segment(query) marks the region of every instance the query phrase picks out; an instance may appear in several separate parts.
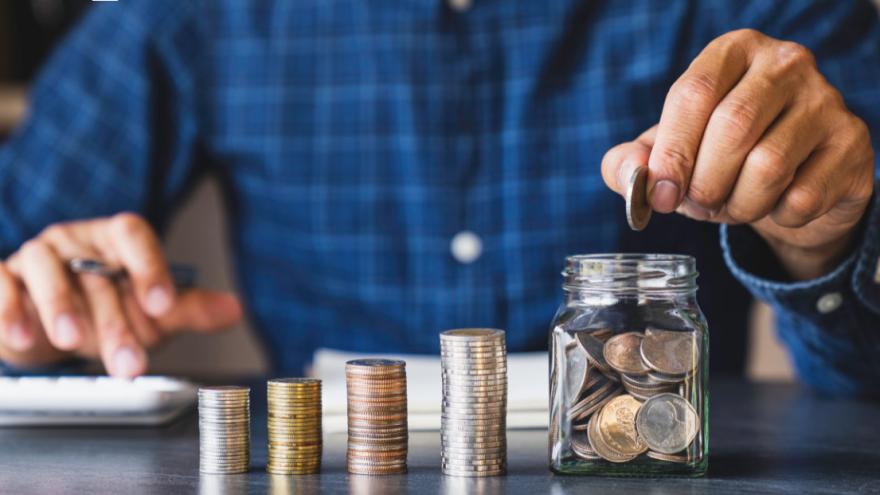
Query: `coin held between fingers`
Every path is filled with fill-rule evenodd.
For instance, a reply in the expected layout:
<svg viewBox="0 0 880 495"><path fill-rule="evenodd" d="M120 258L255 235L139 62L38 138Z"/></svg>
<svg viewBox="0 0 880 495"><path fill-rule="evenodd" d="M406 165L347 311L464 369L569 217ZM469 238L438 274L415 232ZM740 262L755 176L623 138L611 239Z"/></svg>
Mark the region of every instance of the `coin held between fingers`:
<svg viewBox="0 0 880 495"><path fill-rule="evenodd" d="M633 169L627 183L625 199L626 203L626 215L627 221L631 229L637 231L643 230L649 223L652 211L652 207L648 201L647 192L647 178L648 168L645 166L640 166Z"/></svg>

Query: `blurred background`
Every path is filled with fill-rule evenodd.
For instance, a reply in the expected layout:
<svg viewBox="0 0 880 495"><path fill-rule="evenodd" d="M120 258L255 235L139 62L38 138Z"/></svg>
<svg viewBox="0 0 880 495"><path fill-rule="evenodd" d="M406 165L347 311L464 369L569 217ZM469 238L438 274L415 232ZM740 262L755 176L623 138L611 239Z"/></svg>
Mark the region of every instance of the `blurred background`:
<svg viewBox="0 0 880 495"><path fill-rule="evenodd" d="M91 0L2 0L0 4L0 141L13 130L16 124L26 114L26 96L28 84L54 45L63 38L64 33L91 4ZM214 288L236 288L230 269L228 247L225 242L225 211L219 189L213 180L208 179L197 187L185 205L177 214L165 240L169 260L194 264L198 267L200 284ZM260 342L245 322L221 336L184 335L154 353L150 371L154 373L202 376L234 376L263 374L267 369ZM751 345L747 362L747 373L751 379L763 381L789 381L794 377L787 353L776 338L770 309L762 304L754 304L749 330Z"/></svg>

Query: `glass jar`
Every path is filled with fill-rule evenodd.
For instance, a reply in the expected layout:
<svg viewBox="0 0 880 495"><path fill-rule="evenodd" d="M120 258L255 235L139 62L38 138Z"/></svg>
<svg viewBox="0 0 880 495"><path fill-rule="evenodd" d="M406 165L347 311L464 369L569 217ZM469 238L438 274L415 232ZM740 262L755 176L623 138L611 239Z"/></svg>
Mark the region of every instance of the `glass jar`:
<svg viewBox="0 0 880 495"><path fill-rule="evenodd" d="M704 475L708 465L708 337L706 321L696 301L697 273L693 256L653 254L596 254L568 256L563 274L565 299L553 320L550 335L550 411L549 456L551 470L558 473L629 476Z"/></svg>

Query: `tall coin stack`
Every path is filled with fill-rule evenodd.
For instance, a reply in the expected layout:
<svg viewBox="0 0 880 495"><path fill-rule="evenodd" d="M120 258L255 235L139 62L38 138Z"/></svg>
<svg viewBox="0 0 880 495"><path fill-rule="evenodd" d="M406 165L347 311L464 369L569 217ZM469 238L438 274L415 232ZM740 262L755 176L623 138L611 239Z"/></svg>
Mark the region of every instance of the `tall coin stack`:
<svg viewBox="0 0 880 495"><path fill-rule="evenodd" d="M349 473L371 475L406 473L407 468L408 434L407 411L407 387L404 361L383 359L359 359L346 362L348 409L348 441L347 460Z"/></svg>
<svg viewBox="0 0 880 495"><path fill-rule="evenodd" d="M322 452L322 411L321 380L312 378L282 378L268 381L267 386L268 408L268 460L266 471L272 474L312 474L320 471Z"/></svg>
<svg viewBox="0 0 880 495"><path fill-rule="evenodd" d="M506 446L507 370L505 332L497 329L461 329L442 332L440 336L443 394L441 424L442 470L444 474L456 476L496 476L506 473L507 450Z"/></svg>
<svg viewBox="0 0 880 495"><path fill-rule="evenodd" d="M199 393L200 471L209 474L231 474L247 472L250 461L250 404L249 399L250 391L248 387L233 386L201 387Z"/></svg>

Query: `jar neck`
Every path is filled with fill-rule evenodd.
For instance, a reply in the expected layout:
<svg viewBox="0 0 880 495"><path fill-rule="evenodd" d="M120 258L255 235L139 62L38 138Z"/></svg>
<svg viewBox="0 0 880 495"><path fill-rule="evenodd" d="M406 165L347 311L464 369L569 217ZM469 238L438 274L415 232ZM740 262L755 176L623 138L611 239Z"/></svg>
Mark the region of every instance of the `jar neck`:
<svg viewBox="0 0 880 495"><path fill-rule="evenodd" d="M601 304L615 304L625 300L654 301L660 301L671 302L680 305L697 305L696 291L685 292L679 291L619 291L615 292L596 290L574 290L564 287L565 304L579 303L592 305Z"/></svg>
<svg viewBox="0 0 880 495"><path fill-rule="evenodd" d="M698 274L694 257L682 255L642 254L595 254L570 256L566 260L566 267L562 274L564 278L563 288L569 301L600 298L604 297L619 298L628 297L646 299L669 299L695 300L697 287L696 280Z"/></svg>

